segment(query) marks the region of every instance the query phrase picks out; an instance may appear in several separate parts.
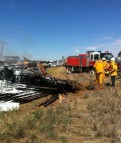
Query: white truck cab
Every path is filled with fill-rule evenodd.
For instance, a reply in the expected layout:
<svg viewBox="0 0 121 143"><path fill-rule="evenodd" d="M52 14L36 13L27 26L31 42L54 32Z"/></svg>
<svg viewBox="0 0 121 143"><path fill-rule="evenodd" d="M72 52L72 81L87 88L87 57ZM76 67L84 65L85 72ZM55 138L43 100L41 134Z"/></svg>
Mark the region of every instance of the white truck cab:
<svg viewBox="0 0 121 143"><path fill-rule="evenodd" d="M100 57L100 53L98 52L94 52L90 53L90 61L95 61L99 59Z"/></svg>
<svg viewBox="0 0 121 143"><path fill-rule="evenodd" d="M90 61L94 61L99 59L100 57L102 60L103 56L108 62L113 56L111 53L107 52L93 52L91 53L90 54Z"/></svg>

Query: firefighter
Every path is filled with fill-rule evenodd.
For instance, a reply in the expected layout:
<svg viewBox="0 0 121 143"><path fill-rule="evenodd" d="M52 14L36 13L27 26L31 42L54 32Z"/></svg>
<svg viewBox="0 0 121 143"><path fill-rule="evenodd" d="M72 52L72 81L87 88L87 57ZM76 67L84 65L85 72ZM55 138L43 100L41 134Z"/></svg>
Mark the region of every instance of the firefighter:
<svg viewBox="0 0 121 143"><path fill-rule="evenodd" d="M114 57L110 59L110 65L109 69L111 70L109 70L111 78L112 86L113 87L115 87L115 78L117 75L118 68L116 62L115 63L115 58Z"/></svg>
<svg viewBox="0 0 121 143"><path fill-rule="evenodd" d="M101 84L102 86L103 80L103 73L104 71L103 62L100 58L95 62L94 66L96 73L96 80L100 86Z"/></svg>
<svg viewBox="0 0 121 143"><path fill-rule="evenodd" d="M105 58L105 57L102 58L104 70L103 75L103 79L105 79L105 73L107 73L107 68L108 70L109 65Z"/></svg>

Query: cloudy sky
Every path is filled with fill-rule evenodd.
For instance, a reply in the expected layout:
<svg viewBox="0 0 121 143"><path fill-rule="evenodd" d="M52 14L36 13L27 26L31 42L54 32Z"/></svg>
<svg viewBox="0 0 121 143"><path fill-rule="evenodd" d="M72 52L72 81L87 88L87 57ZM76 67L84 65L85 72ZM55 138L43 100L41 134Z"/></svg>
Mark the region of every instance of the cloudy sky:
<svg viewBox="0 0 121 143"><path fill-rule="evenodd" d="M62 56L78 55L80 53L84 53L88 50L93 50L110 51L116 56L121 49L121 0L0 0L0 50L3 45L4 51L4 55L14 55L25 56L32 59L48 60L52 60L61 59Z"/></svg>

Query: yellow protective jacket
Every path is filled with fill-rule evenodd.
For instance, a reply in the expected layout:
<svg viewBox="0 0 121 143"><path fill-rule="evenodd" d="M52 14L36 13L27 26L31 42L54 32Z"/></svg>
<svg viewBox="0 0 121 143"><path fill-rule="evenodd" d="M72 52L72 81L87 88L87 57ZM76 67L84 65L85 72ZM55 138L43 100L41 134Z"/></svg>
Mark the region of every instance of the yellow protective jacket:
<svg viewBox="0 0 121 143"><path fill-rule="evenodd" d="M110 73L111 76L116 76L117 74L118 68L116 63L112 61L110 64L110 70L111 68Z"/></svg>
<svg viewBox="0 0 121 143"><path fill-rule="evenodd" d="M95 64L94 63L94 67L96 71L96 73L103 73L104 71L103 61L101 60L97 60Z"/></svg>
<svg viewBox="0 0 121 143"><path fill-rule="evenodd" d="M105 70L108 69L109 65L107 62L108 61L103 61L103 66Z"/></svg>

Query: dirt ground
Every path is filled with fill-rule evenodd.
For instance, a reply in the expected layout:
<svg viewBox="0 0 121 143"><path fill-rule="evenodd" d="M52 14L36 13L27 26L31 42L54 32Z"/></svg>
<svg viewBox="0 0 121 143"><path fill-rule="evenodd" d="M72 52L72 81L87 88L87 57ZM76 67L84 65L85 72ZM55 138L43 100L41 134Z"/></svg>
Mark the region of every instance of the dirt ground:
<svg viewBox="0 0 121 143"><path fill-rule="evenodd" d="M59 67L54 67L47 69L48 74L49 74L54 77L60 79L68 79L77 81L81 86L81 90L75 93L68 93L64 95L64 99L62 103L60 104L59 105L59 100L57 100L47 107L45 107L46 109L51 108L49 109L54 109L62 107L69 112L69 118L71 119L72 123L66 127L66 132L62 132L61 130L57 130L58 134L66 137L70 140L67 141L70 143L112 143L112 140L104 135L98 136L94 128L92 130L91 125L92 125L91 118L91 114L88 108L89 103L93 105L94 98L98 96L99 94L102 95L108 96L110 90L112 92L117 92L118 95L121 95L121 77L117 77L116 82L116 89L111 88L110 83L110 77L107 76L102 86L99 86L95 81L95 75L91 75L87 73L75 73L67 74L66 69L65 67L61 66ZM47 97L31 102L33 103L29 103L21 105L21 109L24 113L25 115L29 114L38 109L42 107L38 107L38 104L46 100ZM89 90L85 87L89 87L87 86L92 85L96 88L92 90ZM62 143L59 141L48 141L48 143ZM66 143L66 140L63 140L63 143Z"/></svg>
<svg viewBox="0 0 121 143"><path fill-rule="evenodd" d="M106 89L111 87L110 84L111 86L111 81L110 76L106 76L105 80L104 81L102 86L99 86L95 81L95 75L91 75L87 73L75 73L67 74L66 68L62 66L60 67L55 67L48 69L48 73L54 77L58 79L67 79L74 80L81 84L82 85L84 90L85 90L86 93L87 89L86 91L86 87L90 85L94 85L95 86L95 90L102 89L100 90ZM116 89L120 94L121 87L120 89L121 80L121 76L117 76L116 79Z"/></svg>
<svg viewBox="0 0 121 143"><path fill-rule="evenodd" d="M55 68L48 69L49 74L59 79L67 79L74 80L78 82L83 86L82 90L81 90L76 93L69 93L65 96L65 100L62 104L62 106L64 106L69 105L71 109L71 117L73 120L71 127L69 127L68 135L70 139L69 143L106 143L111 142L110 139L109 139L105 137L96 137L96 135L95 131L91 130L88 123L87 123L90 116L89 112L87 108L88 102L93 98L91 97L99 93L104 94L106 94L107 89L108 90L112 90L113 93L114 91L110 85L111 84L110 77L108 76L106 76L105 80L103 85L99 86L95 81L95 75L90 75L87 73L75 73L67 74L66 69L65 67L53 67ZM116 83L116 87L115 92L119 93L117 94L120 95L121 95L121 77L118 77L117 75ZM86 87L90 85L94 85L95 89L93 90L87 90ZM56 108L57 105L58 107L58 101L49 106Z"/></svg>

